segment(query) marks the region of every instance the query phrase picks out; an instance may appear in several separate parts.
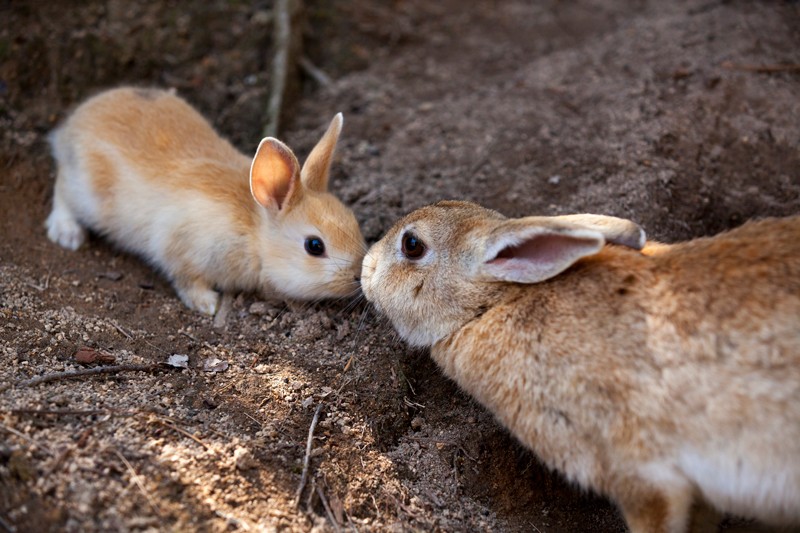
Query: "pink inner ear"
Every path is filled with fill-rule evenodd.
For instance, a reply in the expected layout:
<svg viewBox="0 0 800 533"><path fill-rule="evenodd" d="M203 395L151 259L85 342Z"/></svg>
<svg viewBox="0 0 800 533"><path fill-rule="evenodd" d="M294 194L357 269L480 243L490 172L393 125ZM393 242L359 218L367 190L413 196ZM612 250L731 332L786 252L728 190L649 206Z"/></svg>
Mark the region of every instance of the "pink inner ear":
<svg viewBox="0 0 800 533"><path fill-rule="evenodd" d="M593 236L590 231L582 235L575 233L560 233L544 229L542 233L530 235L518 244L504 247L490 260L483 265L482 274L491 279L524 283L538 283L551 278L564 271L581 258L598 252L604 242L601 235Z"/></svg>
<svg viewBox="0 0 800 533"><path fill-rule="evenodd" d="M280 142L271 140L266 140L260 145L251 167L251 190L257 202L265 207L273 206L280 210L284 209L286 202L295 192L299 175L299 166L292 152Z"/></svg>
<svg viewBox="0 0 800 533"><path fill-rule="evenodd" d="M558 235L549 234L537 236L526 240L521 244L504 248L491 260L487 262L490 264L502 264L513 259L531 262L552 263L562 261L565 255L571 255L571 251L574 247L574 240L566 239Z"/></svg>

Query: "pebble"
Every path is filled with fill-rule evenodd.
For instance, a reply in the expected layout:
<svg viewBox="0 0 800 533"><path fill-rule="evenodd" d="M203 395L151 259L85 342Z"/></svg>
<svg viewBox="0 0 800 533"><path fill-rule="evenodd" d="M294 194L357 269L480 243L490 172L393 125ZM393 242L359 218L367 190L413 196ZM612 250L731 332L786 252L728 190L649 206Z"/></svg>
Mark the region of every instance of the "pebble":
<svg viewBox="0 0 800 533"><path fill-rule="evenodd" d="M250 451L246 448L242 447L238 447L234 452L233 456L235 465L237 469L242 470L248 470L256 467L257 464Z"/></svg>

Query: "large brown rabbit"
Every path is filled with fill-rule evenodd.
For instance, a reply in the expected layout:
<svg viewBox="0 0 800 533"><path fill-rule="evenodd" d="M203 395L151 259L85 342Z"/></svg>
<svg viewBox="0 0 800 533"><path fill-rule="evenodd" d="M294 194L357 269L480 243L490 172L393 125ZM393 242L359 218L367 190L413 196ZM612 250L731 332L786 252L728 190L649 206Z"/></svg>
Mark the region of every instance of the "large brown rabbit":
<svg viewBox="0 0 800 533"><path fill-rule="evenodd" d="M653 245L640 250L605 244L607 230L591 219L551 217L511 219L469 202L443 202L418 210L403 218L367 253L361 274L365 297L390 319L402 337L414 346L430 346L432 357L450 377L487 407L511 432L550 466L581 486L608 495L618 504L632 532L681 532L689 528L692 503L700 500L723 512L753 517L772 524L800 523L800 217L753 222L721 235L673 245ZM637 232L630 230L631 239L613 239L631 245Z"/></svg>
<svg viewBox="0 0 800 533"><path fill-rule="evenodd" d="M107 237L118 246L140 255L168 276L179 296L188 307L210 315L216 313L220 291L257 291L301 300L343 296L357 292L361 259L366 247L353 213L327 190L330 166L342 124L342 115L338 114L301 169L293 152L276 138L263 138L254 158L241 153L215 132L209 123L184 100L165 90L121 88L101 93L79 106L51 136L51 142L58 169L52 211L46 223L50 240L75 251L84 241L87 228Z"/></svg>

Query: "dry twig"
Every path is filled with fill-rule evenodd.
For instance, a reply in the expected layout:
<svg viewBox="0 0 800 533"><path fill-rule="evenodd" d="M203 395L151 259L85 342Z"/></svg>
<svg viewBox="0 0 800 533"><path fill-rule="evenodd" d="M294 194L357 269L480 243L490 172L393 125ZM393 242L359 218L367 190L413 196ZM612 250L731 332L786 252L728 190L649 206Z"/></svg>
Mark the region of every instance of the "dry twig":
<svg viewBox="0 0 800 533"><path fill-rule="evenodd" d="M9 533L16 533L17 529L6 521L1 515L0 518L0 528Z"/></svg>
<svg viewBox="0 0 800 533"><path fill-rule="evenodd" d="M275 7L275 17L274 40L275 52L272 63L271 89L267 107L267 121L262 136L277 136L280 125L280 120L288 87L296 69L296 60L299 55L302 42L302 36L300 31L292 31L292 22L302 10L302 0L277 0Z"/></svg>
<svg viewBox="0 0 800 533"><path fill-rule="evenodd" d="M332 81L331 77L313 64L308 57L302 56L299 60L299 65L307 75L316 81L321 87L327 87L331 85Z"/></svg>
<svg viewBox="0 0 800 533"><path fill-rule="evenodd" d="M93 432L93 427L90 426L82 432L75 446L66 448L58 457L49 471L52 473L58 470L67 458L68 458L74 453L75 449L83 448Z"/></svg>
<svg viewBox="0 0 800 533"><path fill-rule="evenodd" d="M769 73L792 72L800 72L800 64L774 64L760 65L738 64L728 61L722 62L722 67L731 70L736 70L759 73Z"/></svg>
<svg viewBox="0 0 800 533"><path fill-rule="evenodd" d="M474 462L478 462L476 458L473 457L460 445L458 443L451 440L422 437L409 436L408 438L415 441L420 442L430 443L437 444L443 444L453 446L460 450L466 457Z"/></svg>
<svg viewBox="0 0 800 533"><path fill-rule="evenodd" d="M12 434L38 447L42 448L48 452L48 453L52 453L49 447L39 442L25 434L20 432L13 428L0 424L0 430L2 430Z"/></svg>
<svg viewBox="0 0 800 533"><path fill-rule="evenodd" d="M10 413L18 415L51 416L88 416L104 414L120 414L123 416L132 416L138 413L135 411L125 411L119 412L106 409L91 409L85 410L63 409L11 409Z"/></svg>
<svg viewBox="0 0 800 533"><path fill-rule="evenodd" d="M131 334L129 333L121 326L114 321L109 322L115 329L129 340L133 338Z"/></svg>
<svg viewBox="0 0 800 533"><path fill-rule="evenodd" d="M68 379L90 375L107 374L129 371L135 371L150 372L160 367L160 364L121 364L123 365L103 366L87 369L54 373L35 377L30 379L0 387L0 393L4 392L12 388L22 388L63 379Z"/></svg>
<svg viewBox="0 0 800 533"><path fill-rule="evenodd" d="M211 450L211 447L199 438L193 434L173 424L172 424L161 418L153 415L152 419L157 422L164 426L169 428L191 439L199 444L208 450Z"/></svg>
<svg viewBox="0 0 800 533"><path fill-rule="evenodd" d="M319 417L322 406L321 402L316 409L311 424L308 435L302 473L301 480L296 493L295 506L299 506L301 496L307 480L313 441L313 436Z"/></svg>
<svg viewBox="0 0 800 533"><path fill-rule="evenodd" d="M161 512L155 501L153 501L140 478L130 463L122 454L122 453L115 449L114 452L126 466L133 480L157 516L161 516Z"/></svg>
<svg viewBox="0 0 800 533"><path fill-rule="evenodd" d="M333 514L329 504L320 486L316 484L316 491L322 503L329 520L331 523L335 532L339 533L341 530L337 521Z"/></svg>

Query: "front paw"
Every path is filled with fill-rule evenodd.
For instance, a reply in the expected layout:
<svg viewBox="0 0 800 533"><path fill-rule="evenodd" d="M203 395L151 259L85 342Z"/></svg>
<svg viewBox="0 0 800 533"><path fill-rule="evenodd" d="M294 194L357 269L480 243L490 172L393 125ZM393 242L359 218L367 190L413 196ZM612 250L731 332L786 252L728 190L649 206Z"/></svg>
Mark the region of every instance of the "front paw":
<svg viewBox="0 0 800 533"><path fill-rule="evenodd" d="M86 236L86 232L75 219L65 213L54 211L48 218L46 222L47 232L48 238L53 242L58 244L63 248L74 251L78 249L83 243Z"/></svg>
<svg viewBox="0 0 800 533"><path fill-rule="evenodd" d="M196 284L189 287L180 288L176 287L178 294L185 305L191 309L210 316L214 316L219 308L220 294L216 291L204 285Z"/></svg>

